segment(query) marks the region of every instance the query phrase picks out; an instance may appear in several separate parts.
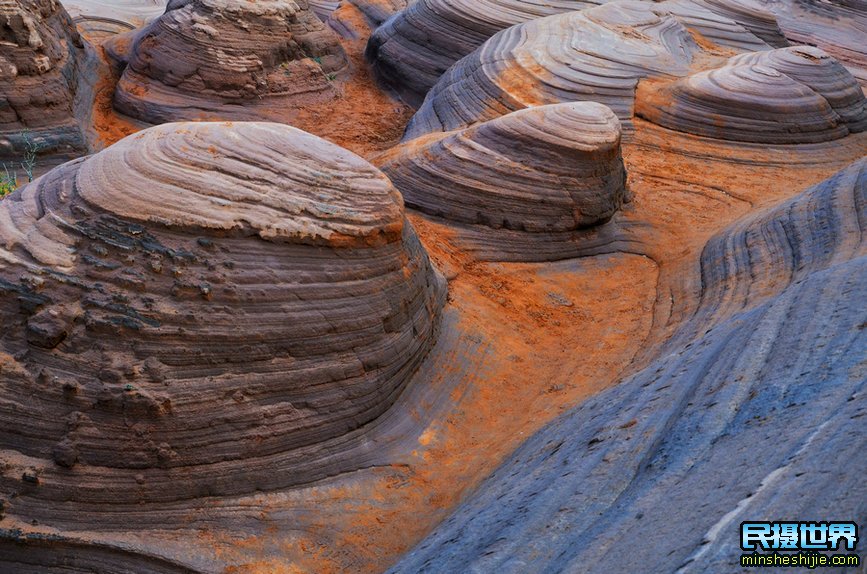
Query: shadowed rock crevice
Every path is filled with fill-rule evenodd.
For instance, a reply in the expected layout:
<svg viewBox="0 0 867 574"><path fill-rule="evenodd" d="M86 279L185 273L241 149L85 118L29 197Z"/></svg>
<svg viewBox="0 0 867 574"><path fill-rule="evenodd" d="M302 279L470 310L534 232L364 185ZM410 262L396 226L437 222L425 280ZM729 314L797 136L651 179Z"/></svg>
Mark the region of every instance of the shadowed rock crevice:
<svg viewBox="0 0 867 574"><path fill-rule="evenodd" d="M0 530L0 553L4 566L11 572L39 572L45 574L64 573L81 573L120 574L134 571L138 574L194 574L198 571L167 560L128 551L120 547L101 546L59 536L43 535L24 535L17 531Z"/></svg>

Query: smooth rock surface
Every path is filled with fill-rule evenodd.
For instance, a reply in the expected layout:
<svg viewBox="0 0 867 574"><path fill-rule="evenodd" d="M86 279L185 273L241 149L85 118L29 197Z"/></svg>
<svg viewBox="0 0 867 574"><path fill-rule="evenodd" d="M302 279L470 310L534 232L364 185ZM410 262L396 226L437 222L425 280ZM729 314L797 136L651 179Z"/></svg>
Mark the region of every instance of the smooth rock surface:
<svg viewBox="0 0 867 574"><path fill-rule="evenodd" d="M166 124L132 135L97 155L61 166L0 202L0 396L0 493L21 516L90 529L145 528L145 523L127 524L124 509L157 508L161 528L183 519L177 509L206 497L274 490L353 470L355 462L342 453L365 438L362 429L389 409L433 344L446 288L405 218L402 198L383 174L356 155L287 125L261 123ZM29 467L38 478L38 488L21 481Z"/></svg>
<svg viewBox="0 0 867 574"><path fill-rule="evenodd" d="M626 177L620 150L620 122L609 108L591 101L537 107L519 111L468 129L434 135L399 146L374 160L402 193L410 206L428 214L459 222L537 233L572 230L602 223L612 216L624 200Z"/></svg>
<svg viewBox="0 0 867 574"><path fill-rule="evenodd" d="M867 4L862 0L849 0L830 2L819 2L807 0L754 0L764 8L775 15L782 31L792 43L819 47L845 65L863 86L867 85L867 44L864 40L867 35Z"/></svg>
<svg viewBox="0 0 867 574"><path fill-rule="evenodd" d="M0 0L0 162L8 161L20 172L19 164L29 147L28 140L37 146L39 155L57 155L71 158L82 153L88 148L75 112L82 64L85 57L84 45L70 17L57 0Z"/></svg>
<svg viewBox="0 0 867 574"><path fill-rule="evenodd" d="M795 47L736 56L721 68L696 74L669 84L649 84L646 90L639 89L635 114L668 128L718 139L749 142L787 144L832 141L867 129L867 101L857 80L837 61L818 48Z"/></svg>
<svg viewBox="0 0 867 574"><path fill-rule="evenodd" d="M367 56L381 81L394 90L409 104L418 107L427 93L451 66L474 51L495 34L512 26L549 16L582 10L605 4L607 0L560 0L543 2L535 0L419 0L376 31L369 41ZM658 5L680 16L684 23L721 45L732 45L742 49L762 49L765 40L775 46L786 46L787 42L771 13L750 0L669 0Z"/></svg>
<svg viewBox="0 0 867 574"><path fill-rule="evenodd" d="M799 516L848 516L857 522L867 520L863 423L867 377L867 308L867 250L863 239L867 217L867 160L861 160L832 178L773 209L748 216L706 245L701 261L702 289L700 309L646 369L577 407L531 438L453 515L390 572L610 572L612 562L629 572L724 572L738 570L740 521L792 519Z"/></svg>
<svg viewBox="0 0 867 574"><path fill-rule="evenodd" d="M126 68L113 96L116 110L134 118L152 123L213 118L256 119L256 107L298 107L306 101L318 101L336 96L334 82L347 68L348 62L334 32L323 24L309 8L305 0L188 0L169 4L165 14L141 30L118 36L108 42L107 51Z"/></svg>
<svg viewBox="0 0 867 574"><path fill-rule="evenodd" d="M374 32L369 42L366 54L380 80L386 85L397 91L403 100L416 107L420 105L426 94L448 68L480 46L494 34L511 26L549 15L578 10L599 4L605 0L557 0L546 2L519 0L419 0Z"/></svg>
<svg viewBox="0 0 867 574"><path fill-rule="evenodd" d="M477 50L453 66L432 89L407 129L405 140L436 131L449 131L494 118L525 107L572 101L594 101L608 105L624 123L632 118L634 93L639 80L646 77L681 77L688 74L696 59L705 55L691 32L667 6L631 1L617 1L583 11L537 19L508 29L494 36ZM744 44L754 45L759 40L745 29L740 28L739 36ZM715 21L727 23L731 32L734 23L716 15Z"/></svg>
<svg viewBox="0 0 867 574"><path fill-rule="evenodd" d="M334 7L327 11L327 16L322 18L328 25L344 38L367 40L374 31L387 20L396 14L415 2L415 0L347 0L340 2L324 2Z"/></svg>

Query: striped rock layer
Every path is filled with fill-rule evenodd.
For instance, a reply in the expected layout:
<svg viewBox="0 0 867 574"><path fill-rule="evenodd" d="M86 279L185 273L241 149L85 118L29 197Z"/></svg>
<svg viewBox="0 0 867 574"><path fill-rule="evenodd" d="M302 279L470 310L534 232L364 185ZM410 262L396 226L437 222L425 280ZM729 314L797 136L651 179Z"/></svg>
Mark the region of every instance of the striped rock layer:
<svg viewBox="0 0 867 574"><path fill-rule="evenodd" d="M595 101L609 106L623 122L632 119L635 88L643 77L677 78L687 75L698 57L706 55L673 7L666 5L627 1L614 2L586 10L538 19L500 32L471 54L454 65L433 88L407 128L406 139L437 131L449 131L494 118L525 107L573 101ZM701 26L708 27L710 21L726 25L729 34L737 31L738 43L730 39L729 43L747 45L754 49L767 48L754 34L722 17L703 11L707 18Z"/></svg>
<svg viewBox="0 0 867 574"><path fill-rule="evenodd" d="M867 344L867 242L867 160L861 160L819 185L772 210L751 214L708 243L701 258L702 304L696 314L648 367L587 401L544 428L522 446L448 519L389 571L395 573L503 572L611 572L612 560L624 571L693 574L739 570L740 522L762 517L847 515L863 521L867 494L867 459L863 458Z"/></svg>
<svg viewBox="0 0 867 574"><path fill-rule="evenodd" d="M639 90L635 114L668 128L713 138L747 142L786 144L832 141L867 129L867 101L857 80L837 61L818 48L794 47L767 52L745 54L734 57L723 67L699 73L660 87L651 85L645 90Z"/></svg>
<svg viewBox="0 0 867 574"><path fill-rule="evenodd" d="M186 119L219 118L255 119L257 106L299 106L305 101L335 96L333 82L348 65L346 57L334 33L321 22L303 0L180 0L169 3L166 13L141 30L117 37L109 44L108 51L126 67L114 93L114 105L118 111L146 122L157 123Z"/></svg>
<svg viewBox="0 0 867 574"><path fill-rule="evenodd" d="M242 494L284 488L352 469L355 463L340 454L363 437L362 429L390 408L431 346L446 289L404 216L402 198L383 174L356 155L289 126L263 123L162 125L129 137L98 154L57 168L0 203L0 397L0 496L15 515L75 528L145 528L125 521L123 508L153 509L162 527L182 518L176 508L198 497Z"/></svg>
<svg viewBox="0 0 867 574"><path fill-rule="evenodd" d="M375 161L401 192L409 205L423 212L453 221L537 233L556 231L570 231L604 222L614 214L624 200L626 176L620 150L620 122L610 109L598 103L582 102L543 106L519 111L468 129L433 135L401 145Z"/></svg>
<svg viewBox="0 0 867 574"><path fill-rule="evenodd" d="M451 66L474 51L495 34L512 26L548 16L582 10L606 3L606 0L558 0L551 2L517 0L419 0L376 31L370 40L367 55L381 81L398 92L409 104L418 107L428 92ZM765 41L777 46L788 45L772 14L750 0L669 0L665 5L708 38L724 45L733 44L745 49L760 49ZM745 29L752 34L744 35Z"/></svg>
<svg viewBox="0 0 867 574"><path fill-rule="evenodd" d="M867 3L862 0L849 0L830 2L819 2L804 0L755 0L765 9L773 13L786 37L794 43L819 47L845 65L859 81L863 85L867 85L867 44L864 40L867 35Z"/></svg>
<svg viewBox="0 0 867 574"><path fill-rule="evenodd" d="M357 39L361 38L368 39L373 32L388 19L415 2L415 0L345 0L341 2L334 2L337 6L329 12L325 22L342 36L348 38Z"/></svg>
<svg viewBox="0 0 867 574"><path fill-rule="evenodd" d="M556 0L549 2L529 2L525 0L419 0L378 29L370 38L366 54L378 77L383 83L397 91L403 100L416 107L421 104L426 94L442 75L456 62L473 51L498 32L514 25L545 16L582 9L603 2L591 0Z"/></svg>
<svg viewBox="0 0 867 574"><path fill-rule="evenodd" d="M27 137L39 147L40 153L73 156L87 150L84 136L75 116L75 108L81 64L84 57L84 45L70 17L57 0L0 0L0 160L20 161L29 146L22 132L28 132Z"/></svg>

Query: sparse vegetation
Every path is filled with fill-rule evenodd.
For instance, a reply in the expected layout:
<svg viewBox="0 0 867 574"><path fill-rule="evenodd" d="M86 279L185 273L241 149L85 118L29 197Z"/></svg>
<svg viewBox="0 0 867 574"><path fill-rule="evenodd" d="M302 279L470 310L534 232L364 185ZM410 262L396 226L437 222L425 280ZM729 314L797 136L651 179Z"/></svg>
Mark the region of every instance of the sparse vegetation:
<svg viewBox="0 0 867 574"><path fill-rule="evenodd" d="M39 144L33 139L28 131L23 131L20 135L24 145L24 157L18 164L24 172L28 182L32 181L38 153L40 148ZM14 163L11 166L4 163L0 175L0 200L15 190L19 186L18 171Z"/></svg>
<svg viewBox="0 0 867 574"><path fill-rule="evenodd" d="M10 173L8 166L4 164L2 173L0 173L0 200L13 191L18 187L17 182L17 172L14 170Z"/></svg>

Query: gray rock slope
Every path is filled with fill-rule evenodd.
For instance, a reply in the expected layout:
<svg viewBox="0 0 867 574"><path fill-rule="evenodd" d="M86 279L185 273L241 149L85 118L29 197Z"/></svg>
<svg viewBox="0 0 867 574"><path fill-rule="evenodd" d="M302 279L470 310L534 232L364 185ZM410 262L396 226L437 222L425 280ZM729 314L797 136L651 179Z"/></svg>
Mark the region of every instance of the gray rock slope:
<svg viewBox="0 0 867 574"><path fill-rule="evenodd" d="M708 243L701 258L702 294L696 313L661 350L657 360L630 378L574 409L531 438L444 523L391 570L395 573L442 572L679 572L738 572L739 524L745 520L867 520L867 459L863 455L865 445L867 356L867 248L863 237L867 218L867 158L786 203L745 218Z"/></svg>

